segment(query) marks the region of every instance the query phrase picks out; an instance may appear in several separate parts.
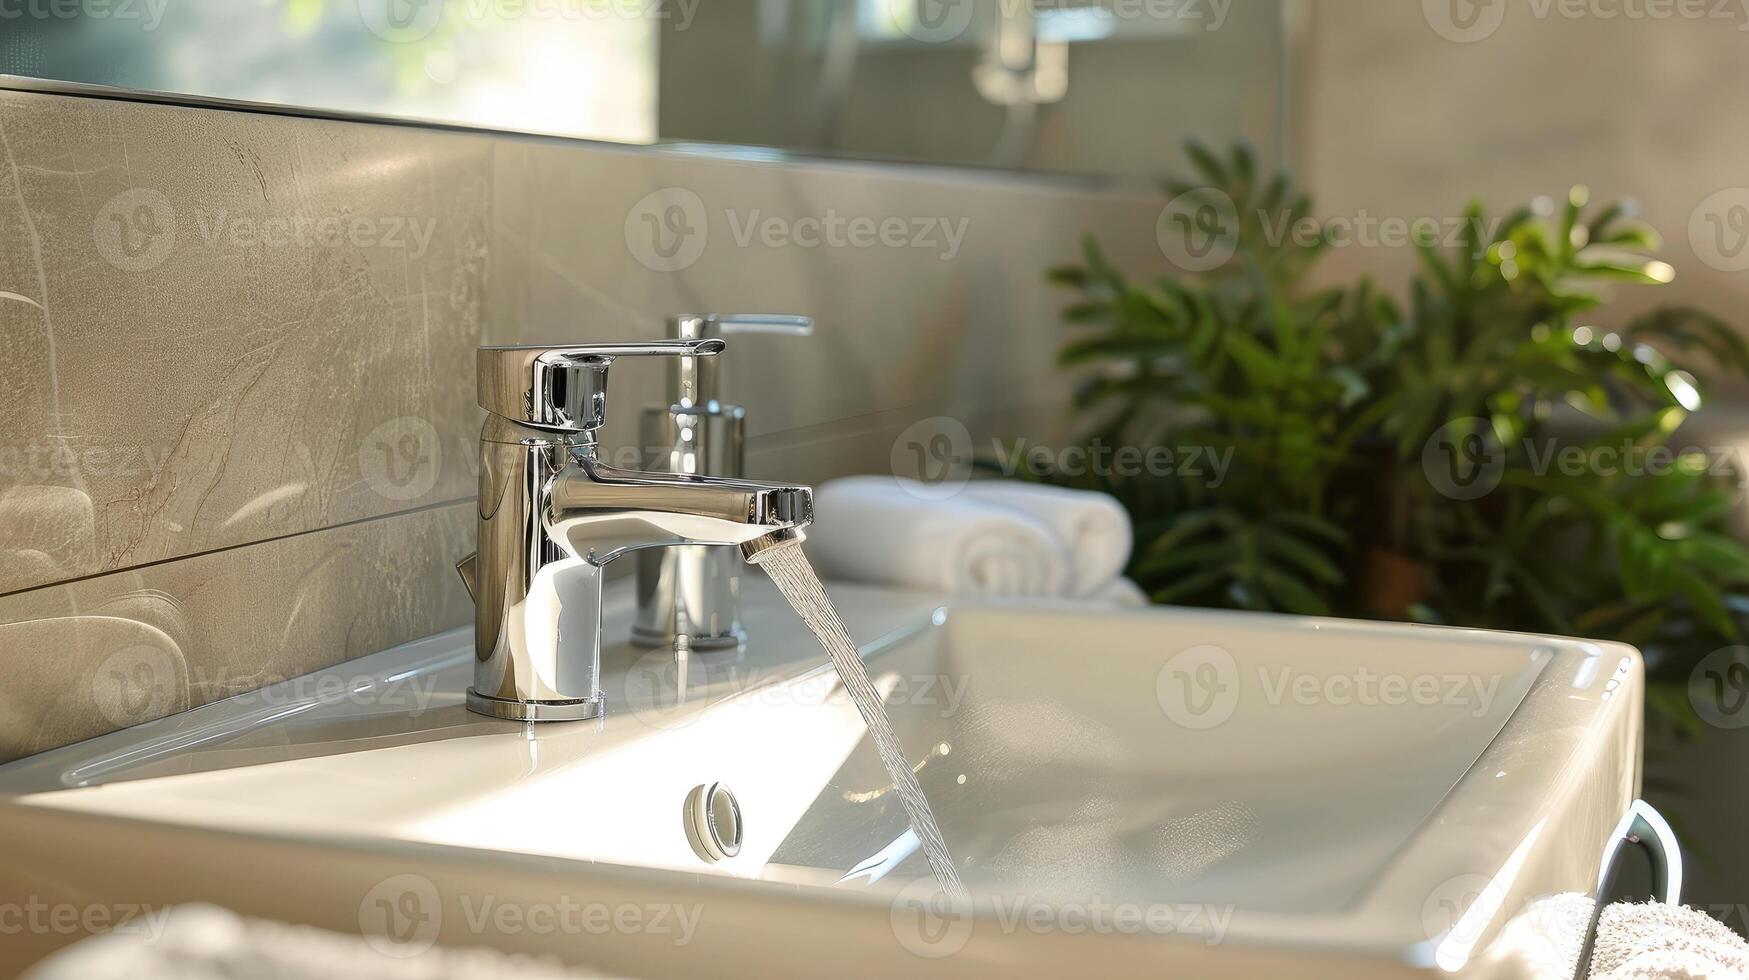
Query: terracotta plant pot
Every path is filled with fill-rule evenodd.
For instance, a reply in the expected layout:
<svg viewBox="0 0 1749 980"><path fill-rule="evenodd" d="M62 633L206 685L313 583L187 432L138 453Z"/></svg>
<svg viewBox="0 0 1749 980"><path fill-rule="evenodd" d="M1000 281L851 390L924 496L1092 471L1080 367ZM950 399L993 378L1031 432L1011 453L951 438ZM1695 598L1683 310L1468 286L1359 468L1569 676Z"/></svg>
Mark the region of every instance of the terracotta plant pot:
<svg viewBox="0 0 1749 980"><path fill-rule="evenodd" d="M1374 615L1391 620L1408 620L1411 606L1423 601L1426 597L1429 565L1388 548L1376 546L1368 551L1365 567L1362 598L1366 608Z"/></svg>

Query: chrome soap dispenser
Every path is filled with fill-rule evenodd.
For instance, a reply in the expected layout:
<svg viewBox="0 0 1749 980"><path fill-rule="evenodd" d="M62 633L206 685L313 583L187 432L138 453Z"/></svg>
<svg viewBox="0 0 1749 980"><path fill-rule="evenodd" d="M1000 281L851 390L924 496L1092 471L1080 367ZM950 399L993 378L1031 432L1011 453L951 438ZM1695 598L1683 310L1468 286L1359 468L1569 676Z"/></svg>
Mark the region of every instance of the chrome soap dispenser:
<svg viewBox="0 0 1749 980"><path fill-rule="evenodd" d="M737 648L745 639L739 616L739 576L743 563L736 547L682 546L644 551L638 555L637 584L638 612L633 631L634 641L647 646L672 646L680 651ZM706 476L741 477L744 469L745 409L719 401L717 357L678 357L673 362L666 406L647 409L640 422L640 443L646 454L644 466L651 471ZM806 337L812 333L812 320L804 316L750 315L681 315L668 320L671 340L703 340L730 334L759 333Z"/></svg>

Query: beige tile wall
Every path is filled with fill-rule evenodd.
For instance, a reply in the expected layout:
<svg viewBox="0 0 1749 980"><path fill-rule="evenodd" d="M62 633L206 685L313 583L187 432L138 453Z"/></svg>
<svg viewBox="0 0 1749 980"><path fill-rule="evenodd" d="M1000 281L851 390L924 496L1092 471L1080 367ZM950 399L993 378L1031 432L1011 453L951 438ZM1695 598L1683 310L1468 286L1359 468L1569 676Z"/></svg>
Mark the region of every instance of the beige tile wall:
<svg viewBox="0 0 1749 980"><path fill-rule="evenodd" d="M0 760L32 753L465 623L471 614L449 567L472 546L471 501L476 475L472 353L481 342L586 341L657 335L668 312L761 311L812 314L820 325L813 339L735 339L724 370L729 394L749 406L751 475L813 481L848 472L887 470L895 434L927 416L952 415L978 434L1044 434L1060 428L1066 385L1051 363L1061 329L1040 270L1073 255L1081 232L1095 229L1120 261L1142 270L1158 265L1153 199L1059 181L943 169L757 163L564 141L0 90L0 558ZM658 366L621 362L607 441L629 443L638 410L662 397Z"/></svg>
<svg viewBox="0 0 1749 980"><path fill-rule="evenodd" d="M1301 136L1296 152L1300 175L1317 195L1320 215L1453 219L1472 198L1480 197L1497 217L1541 194L1560 199L1574 183L1586 183L1596 200L1631 198L1666 241L1663 256L1678 272L1671 288L1620 288L1603 318L1613 325L1657 303L1691 302L1738 321L1749 295L1749 258L1736 209L1749 206L1749 130L1737 120L1749 73L1749 9L1740 4L1379 3L1374 0L1320 0L1311 9L1305 71L1295 88L1294 111ZM1399 292L1418 265L1412 248L1335 248L1321 264L1321 272L1337 280L1369 273ZM1478 16L1466 31L1449 17L1468 11ZM1726 230L1723 255L1712 233L1720 221Z"/></svg>

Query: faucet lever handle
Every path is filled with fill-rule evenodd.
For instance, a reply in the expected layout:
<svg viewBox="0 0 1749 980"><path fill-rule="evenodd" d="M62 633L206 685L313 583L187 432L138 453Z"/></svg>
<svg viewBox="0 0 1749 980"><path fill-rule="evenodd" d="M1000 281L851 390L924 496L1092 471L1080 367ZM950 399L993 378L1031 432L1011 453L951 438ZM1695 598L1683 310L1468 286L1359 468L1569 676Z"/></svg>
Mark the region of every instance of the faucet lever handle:
<svg viewBox="0 0 1749 980"><path fill-rule="evenodd" d="M611 343L565 346L535 345L483 346L477 352L477 402L485 410L519 424L563 432L586 432L600 427L604 423L608 370L615 358L629 356L670 356L688 359L717 355L727 347L723 339L713 338Z"/></svg>

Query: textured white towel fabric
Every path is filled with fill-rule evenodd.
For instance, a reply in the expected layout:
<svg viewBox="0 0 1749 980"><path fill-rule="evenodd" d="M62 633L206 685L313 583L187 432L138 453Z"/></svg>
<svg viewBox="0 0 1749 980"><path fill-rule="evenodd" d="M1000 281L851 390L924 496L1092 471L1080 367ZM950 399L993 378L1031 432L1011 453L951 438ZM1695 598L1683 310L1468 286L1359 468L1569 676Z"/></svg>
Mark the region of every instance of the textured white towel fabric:
<svg viewBox="0 0 1749 980"><path fill-rule="evenodd" d="M1128 578L1118 578L1108 583L1106 587L1088 598L1092 601L1119 609L1133 609L1147 607L1151 601L1147 593L1135 582Z"/></svg>
<svg viewBox="0 0 1749 980"><path fill-rule="evenodd" d="M1602 913L1592 957L1590 977L1594 980L1714 980L1749 977L1749 943L1713 917L1693 908L1655 903L1618 903L1607 906Z"/></svg>
<svg viewBox="0 0 1749 980"><path fill-rule="evenodd" d="M1010 480L990 480L968 482L959 495L974 500L1019 510L1052 527L1068 549L1074 570L1066 594L1079 597L1094 597L1122 575L1133 549L1133 530L1127 511L1114 499L1106 494Z"/></svg>
<svg viewBox="0 0 1749 980"><path fill-rule="evenodd" d="M486 949L400 946L383 937L358 937L272 921L243 918L228 910L208 905L184 905L166 910L152 932L109 933L81 941L43 960L26 975L27 980L325 980L342 977L352 980L534 980L538 978L598 978L600 974L570 969L553 960L509 955Z"/></svg>
<svg viewBox="0 0 1749 980"><path fill-rule="evenodd" d="M884 475L833 480L815 490L815 523L808 529L806 551L824 577L940 591L948 595L995 597L1064 596L1072 573L1066 548L1049 525L1021 511L981 503L961 494L938 500L925 487Z"/></svg>

